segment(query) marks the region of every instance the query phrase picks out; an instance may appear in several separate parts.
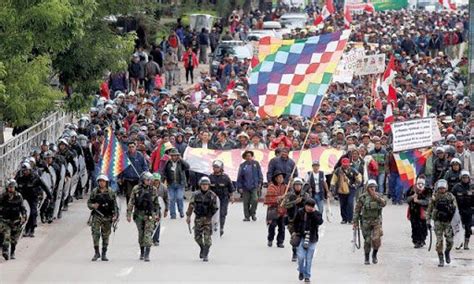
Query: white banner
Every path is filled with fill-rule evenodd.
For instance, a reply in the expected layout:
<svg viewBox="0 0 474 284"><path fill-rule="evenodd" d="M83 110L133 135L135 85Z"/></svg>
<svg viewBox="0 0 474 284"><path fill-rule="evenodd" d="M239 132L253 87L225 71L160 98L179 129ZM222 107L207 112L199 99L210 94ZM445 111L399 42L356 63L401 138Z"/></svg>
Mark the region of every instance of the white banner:
<svg viewBox="0 0 474 284"><path fill-rule="evenodd" d="M427 147L431 147L433 143L432 118L425 118L421 119L412 120L401 122L393 123L391 126L393 137L393 151L396 152L414 149Z"/></svg>
<svg viewBox="0 0 474 284"><path fill-rule="evenodd" d="M355 75L364 76L362 75L378 74L383 73L385 69L385 54L378 54L374 55L369 55L358 59L355 66L353 70Z"/></svg>
<svg viewBox="0 0 474 284"><path fill-rule="evenodd" d="M433 142L437 142L438 141L443 140L443 136L442 138L439 128L438 123L436 118L432 118L432 128L433 138Z"/></svg>
<svg viewBox="0 0 474 284"><path fill-rule="evenodd" d="M342 58L339 63L333 75L333 82L344 83L351 83L353 78L353 72L347 67L347 63L344 58Z"/></svg>

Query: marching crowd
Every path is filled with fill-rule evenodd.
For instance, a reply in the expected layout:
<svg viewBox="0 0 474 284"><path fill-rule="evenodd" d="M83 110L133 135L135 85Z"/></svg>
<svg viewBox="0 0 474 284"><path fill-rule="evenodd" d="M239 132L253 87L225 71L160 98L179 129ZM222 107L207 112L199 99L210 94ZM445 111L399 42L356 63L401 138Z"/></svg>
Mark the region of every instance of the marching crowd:
<svg viewBox="0 0 474 284"><path fill-rule="evenodd" d="M403 10L355 15L351 40L362 44L367 54L386 53L395 55L397 104L393 111L395 122L420 118L425 96L431 117L436 117L442 137L433 147L433 153L413 188L402 188L391 145L391 135L383 130L386 96L381 89L376 90L382 101L382 109L374 107L371 76L355 76L351 83L332 83L311 128L311 120L297 117L260 118L249 99L247 73L251 59L242 62L231 56L225 57L215 75L202 70L196 79L193 71L200 64L206 64L206 48L214 49L219 41L238 37L244 40L246 31L257 26L260 21L279 18L276 14L255 12L240 15L238 22L232 21L225 33L223 24L217 23L211 31L192 31L179 22L168 38L148 50L140 46L133 55L128 70L112 74L103 84L90 112L74 124L68 125L57 143L46 140L24 160L16 177L7 183L7 189L0 199L0 229L3 233L3 257L15 258L15 247L23 230L23 237L34 237L38 209L42 222L50 223L64 212L73 198L80 199L88 192L95 254L92 260L107 260L108 236L118 220L117 193L126 196L128 221L135 220L139 234L140 258L149 261L150 247L159 244L160 220L169 214L171 219L184 218L190 223L190 215L195 214L195 239L201 248L200 257L207 262L211 244L212 216L219 211L219 234L223 234L228 205L237 191L243 200L244 222L255 221L261 187L268 183L263 203L267 206L268 246L284 247L286 226L291 234L292 260L299 263L300 280L310 280L311 263L326 202L333 196L339 200L342 223L361 229L364 237L365 264L369 264L369 255L372 248L372 263L376 263L382 232L381 213L388 197L395 204L408 203L413 242L416 248L424 247L430 220L434 221L440 265L450 261L449 252L452 245L452 230L449 224L454 215L453 208L458 207L465 230L464 248L468 250L473 202L474 150L474 117L469 98L465 93L466 78L460 70L467 64L466 57L457 57L467 34L468 12L463 10L455 13ZM221 150L241 149L243 153L237 180L233 181L224 173L222 161L213 161L213 173L209 177L189 170L190 165L182 158L187 147ZM326 176L320 169L319 160L312 163L313 172L301 173L294 170L295 162L288 155L290 151L320 147L333 147L346 151L332 174ZM111 129L132 162L116 179L99 173L103 142ZM303 37L343 29L343 13L328 19L323 29L294 30L288 37ZM275 157L264 170L254 158L254 149L275 150ZM186 81L194 84L190 89L182 88L178 73L180 66L186 69ZM88 179L78 179L67 191L59 184L85 172ZM48 187L40 177L48 171L55 171L55 183ZM188 188L194 191L187 210L184 205L184 193ZM22 202L23 198L29 203L29 216ZM164 199L165 208L160 208L158 198ZM79 168L78 159L83 159L83 172ZM203 94L200 100L195 99L195 92ZM443 235L446 235L446 247L443 251Z"/></svg>

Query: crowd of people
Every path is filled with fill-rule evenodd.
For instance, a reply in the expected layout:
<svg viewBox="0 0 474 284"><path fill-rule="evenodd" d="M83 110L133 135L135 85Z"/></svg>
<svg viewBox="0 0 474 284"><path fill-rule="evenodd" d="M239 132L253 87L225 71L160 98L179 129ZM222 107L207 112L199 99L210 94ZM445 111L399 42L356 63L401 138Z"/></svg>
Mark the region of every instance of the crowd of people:
<svg viewBox="0 0 474 284"><path fill-rule="evenodd" d="M128 70L114 73L100 87L100 91L89 113L80 119L78 124L69 124L57 143L45 142L26 159L16 177L7 184L8 191L2 195L0 224L4 229L3 256L13 258L21 227L25 222L24 237L33 237L39 207L42 222L53 222L74 198L81 199L84 193L92 191L88 204L91 210L95 252L93 260L106 260L108 236L118 217L115 192L126 196L128 221L134 220L137 224L142 259L149 261L150 246L159 244L159 220L169 214L171 219L189 217L196 213L195 238L201 248L200 257L207 262L210 244L211 218L216 212L218 198L220 234L223 235L228 203L233 201L235 190L242 196L245 222L255 221L259 195L264 184L268 184L264 203L267 207L268 245L272 247L277 227L276 247L284 247L285 227L290 231L293 254L291 258L299 263L300 280L309 279L311 263L326 201L334 196L340 203L341 224L351 224L357 229L360 219L369 218L372 225L362 224L366 265L371 247L373 264L377 263L377 251L380 246L382 208L385 204L384 195L396 206L408 201L415 248L424 246L430 218L435 220L435 230L439 240L436 251L443 256L442 237L445 232L448 240L444 257L449 264L449 229L434 211L443 211L435 204L444 198L431 194L431 190L448 195L453 193L452 206L458 206L466 230L464 249L468 249L473 202L472 194L474 171L474 114L464 88L467 78L461 71L467 64L466 58L459 55L468 30L468 12L431 12L419 10L402 10L354 15L351 42L361 42L367 54L384 53L395 56L397 102L393 112L396 122L421 118L423 102L426 97L430 116L436 117L442 138L433 145L433 154L413 188L403 188L391 146L392 136L383 130L386 104L386 96L381 89L377 90L382 100L382 109L375 108L372 93L373 76L355 76L351 83L332 83L311 128L311 120L299 117L289 116L275 118L258 117L247 93L250 58L242 61L227 55L222 62L216 75L202 70L196 79L193 71L201 64L206 64L207 49L213 50L221 40L244 39L249 29L258 28L262 21L277 20L281 13L255 11L249 14L237 11L227 27L217 22L211 31L193 31L179 22L169 36L149 50L139 47L132 56ZM242 149L243 154L237 181L231 181L223 171L222 161L215 161L210 179L201 173L190 171L190 166L183 158L187 147L220 150ZM345 152L332 174L326 175L319 169L320 161L312 162L313 172L303 173L294 170L295 162L289 156L290 151L313 148L322 146L337 148ZM100 175L99 165L102 157L102 144L110 129L116 135L132 164L116 178ZM53 216L59 181L49 189L40 179L41 173L53 169L59 178L62 166L67 167L66 180L78 174L77 160L80 156L84 159L88 180L76 183L77 188L61 198L59 212ZM327 19L322 29L313 28L292 30L286 37L300 38L343 29L344 21L342 11ZM254 158L255 149L274 149L276 156L265 170ZM184 206L184 192L188 189L195 191L186 212ZM179 75L181 67L186 69L186 81L193 86L186 89ZM21 196L14 192L19 192L30 206L29 218L19 201ZM159 208L158 197L166 199L166 209ZM372 206L373 214L365 215L363 208ZM99 237L103 238L102 256L99 249ZM305 11L312 15L312 7ZM5 210L9 206L20 209Z"/></svg>

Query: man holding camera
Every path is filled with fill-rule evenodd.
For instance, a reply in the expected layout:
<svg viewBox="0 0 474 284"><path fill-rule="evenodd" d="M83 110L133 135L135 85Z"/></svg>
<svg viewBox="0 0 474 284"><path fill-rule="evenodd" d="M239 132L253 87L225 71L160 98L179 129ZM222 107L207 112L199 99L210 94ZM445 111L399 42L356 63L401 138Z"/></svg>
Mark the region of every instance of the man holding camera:
<svg viewBox="0 0 474 284"><path fill-rule="evenodd" d="M292 236L292 240L296 239L300 239L297 249L298 262L299 280L303 280L310 283L312 260L318 239L318 228L323 223L322 214L315 209L316 202L311 198L305 201L304 208L298 210L294 220L294 232L295 236Z"/></svg>

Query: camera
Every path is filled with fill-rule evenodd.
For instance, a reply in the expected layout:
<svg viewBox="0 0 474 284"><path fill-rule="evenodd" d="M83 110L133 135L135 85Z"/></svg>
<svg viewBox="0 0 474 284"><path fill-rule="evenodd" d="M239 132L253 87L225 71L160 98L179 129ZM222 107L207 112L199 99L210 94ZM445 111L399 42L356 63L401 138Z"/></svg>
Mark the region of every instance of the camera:
<svg viewBox="0 0 474 284"><path fill-rule="evenodd" d="M304 239L303 246L304 249L308 249L310 245L310 233L309 231L305 231L305 235Z"/></svg>

